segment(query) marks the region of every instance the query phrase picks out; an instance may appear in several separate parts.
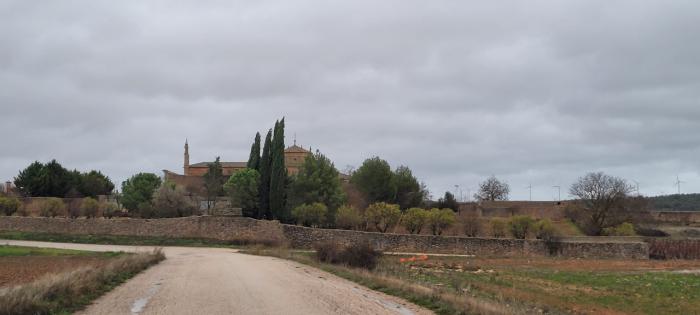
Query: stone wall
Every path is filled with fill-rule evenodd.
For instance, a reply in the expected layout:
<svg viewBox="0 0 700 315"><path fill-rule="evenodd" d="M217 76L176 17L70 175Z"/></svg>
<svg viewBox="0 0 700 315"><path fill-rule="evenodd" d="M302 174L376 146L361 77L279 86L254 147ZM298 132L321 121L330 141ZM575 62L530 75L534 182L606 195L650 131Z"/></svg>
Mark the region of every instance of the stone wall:
<svg viewBox="0 0 700 315"><path fill-rule="evenodd" d="M651 213L654 218L658 221L662 223L667 223L684 225L688 225L700 223L700 211L652 211Z"/></svg>
<svg viewBox="0 0 700 315"><path fill-rule="evenodd" d="M552 253L566 257L591 258L607 258L648 259L648 245L643 242L602 242L564 241L553 243L546 243L540 240L528 240L460 237L454 236L413 235L405 234L387 234L370 232L323 229L319 229L288 225L283 225L284 234L290 245L295 248L313 248L314 244L327 241L331 241L347 244L359 242L370 242L374 247L383 251L400 252L410 252L452 254L463 254L483 256L546 256Z"/></svg>
<svg viewBox="0 0 700 315"><path fill-rule="evenodd" d="M547 256L551 251L566 257L648 259L648 245L643 242L607 242L565 241L547 244L539 240L528 240L473 238L464 237L397 234L386 234L371 232L309 228L282 224L276 221L267 221L236 217L199 216L195 217L160 219L102 219L31 218L23 217L0 217L0 230L70 234L97 234L172 237L177 238L203 238L227 241L254 240L267 243L287 244L295 248L312 248L315 244L325 241L336 241L342 243L369 242L382 251L460 254L468 254L484 256Z"/></svg>
<svg viewBox="0 0 700 315"><path fill-rule="evenodd" d="M199 216L180 218L146 219L117 218L113 219L98 218L94 219L43 218L39 217L0 217L0 230L11 231L36 232L64 234L87 234L145 236L183 238L198 238L222 240L226 241L255 240L263 242L286 243L281 226L278 221L267 221L236 217Z"/></svg>

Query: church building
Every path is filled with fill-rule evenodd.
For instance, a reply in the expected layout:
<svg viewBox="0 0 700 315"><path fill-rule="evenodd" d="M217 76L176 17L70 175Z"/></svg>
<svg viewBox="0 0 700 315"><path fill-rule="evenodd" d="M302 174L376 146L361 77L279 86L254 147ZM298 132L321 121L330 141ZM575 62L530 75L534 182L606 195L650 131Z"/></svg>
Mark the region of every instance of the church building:
<svg viewBox="0 0 700 315"><path fill-rule="evenodd" d="M163 170L164 174L164 179L184 188L187 191L193 194L203 195L204 191L204 183L203 176L207 173L209 164L214 162L201 162L190 164L189 144L186 140L184 148L184 153L183 174L179 174L167 170ZM289 175L297 174L306 157L312 153L297 144L295 140L295 144L285 149L284 154L287 171ZM238 171L246 168L248 162L228 162L220 161L224 176L228 177Z"/></svg>

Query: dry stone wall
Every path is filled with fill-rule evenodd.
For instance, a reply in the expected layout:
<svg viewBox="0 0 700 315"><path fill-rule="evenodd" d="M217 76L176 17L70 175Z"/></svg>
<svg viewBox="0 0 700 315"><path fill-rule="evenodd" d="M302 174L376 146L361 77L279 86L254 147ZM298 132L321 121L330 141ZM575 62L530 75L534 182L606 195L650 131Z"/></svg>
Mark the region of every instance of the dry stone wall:
<svg viewBox="0 0 700 315"><path fill-rule="evenodd" d="M648 259L649 248L645 242L602 242L568 241L548 243L538 240L497 239L442 236L395 234L386 234L371 232L309 228L282 224L276 221L268 221L237 217L197 216L196 217L157 219L78 219L56 218L0 217L0 230L68 234L89 234L120 235L215 239L225 241L253 241L269 243L287 244L294 248L313 248L315 244L326 241L333 241L347 244L361 242L369 242L382 251L457 254L466 254L484 256L545 256L551 253L567 257L600 258Z"/></svg>

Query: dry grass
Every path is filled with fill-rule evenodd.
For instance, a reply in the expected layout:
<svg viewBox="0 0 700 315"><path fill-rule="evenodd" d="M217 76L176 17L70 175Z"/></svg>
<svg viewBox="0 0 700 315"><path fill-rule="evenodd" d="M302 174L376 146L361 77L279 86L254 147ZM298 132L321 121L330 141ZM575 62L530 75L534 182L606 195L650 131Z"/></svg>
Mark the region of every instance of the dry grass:
<svg viewBox="0 0 700 315"><path fill-rule="evenodd" d="M53 314L70 312L76 310L143 270L165 259L165 255L159 249L149 253L131 254L116 258L108 264L101 268L83 268L68 272L48 275L31 283L4 289L0 293L0 315L21 314Z"/></svg>
<svg viewBox="0 0 700 315"><path fill-rule="evenodd" d="M266 256L271 256L295 261L318 268L367 287L384 293L402 298L431 310L438 314L514 314L523 313L522 309L515 309L498 302L483 299L464 294L457 294L441 288L424 286L413 282L388 275L384 273L340 265L336 265L320 262L316 259L314 253L293 251L283 247L271 248L259 246L243 250L243 253Z"/></svg>
<svg viewBox="0 0 700 315"><path fill-rule="evenodd" d="M700 240L687 239L681 240L672 240L663 239L659 240L649 240L649 247L650 257L656 259L700 259Z"/></svg>

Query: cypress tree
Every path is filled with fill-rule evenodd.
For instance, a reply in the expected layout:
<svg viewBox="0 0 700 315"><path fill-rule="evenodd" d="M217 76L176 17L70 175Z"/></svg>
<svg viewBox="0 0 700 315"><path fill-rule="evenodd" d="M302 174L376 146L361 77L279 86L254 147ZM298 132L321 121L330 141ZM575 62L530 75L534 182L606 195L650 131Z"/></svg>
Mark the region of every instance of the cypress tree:
<svg viewBox="0 0 700 315"><path fill-rule="evenodd" d="M272 136L272 130L269 130L266 136L259 165L260 178L259 195L259 209L258 218L263 219L271 219L272 215L270 211L270 186L271 164Z"/></svg>
<svg viewBox="0 0 700 315"><path fill-rule="evenodd" d="M261 137L259 133L260 132L256 133L254 142L251 148L249 159L247 163L247 168L254 169L258 171L260 170L259 165L260 167L260 147Z"/></svg>
<svg viewBox="0 0 700 315"><path fill-rule="evenodd" d="M284 143L284 118L280 121L276 122L274 131L274 135L272 143L272 152L271 156L272 162L271 166L270 187L270 208L272 211L275 218L286 223L290 218L286 204L287 170L285 166L284 155L285 144Z"/></svg>

